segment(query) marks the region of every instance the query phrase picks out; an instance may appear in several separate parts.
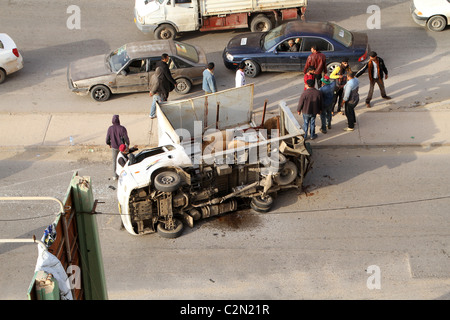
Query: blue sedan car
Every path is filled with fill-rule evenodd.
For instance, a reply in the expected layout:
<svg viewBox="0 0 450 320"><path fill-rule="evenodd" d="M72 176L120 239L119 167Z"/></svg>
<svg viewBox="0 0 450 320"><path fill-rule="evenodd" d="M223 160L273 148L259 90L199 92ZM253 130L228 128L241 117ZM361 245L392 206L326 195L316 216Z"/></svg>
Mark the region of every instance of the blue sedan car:
<svg viewBox="0 0 450 320"><path fill-rule="evenodd" d="M262 72L303 71L307 58L311 53L311 46L316 45L316 48L326 56L328 73L331 73L335 67L339 65L344 57L348 57L350 65L354 71L367 62L369 49L367 33L351 32L335 24L327 22L313 22L291 21L266 32L257 32L241 34L232 38L223 52L223 60L226 67L230 69L236 69L240 62L244 61L246 65L245 72L248 77L255 77ZM291 47L289 42L294 43Z"/></svg>

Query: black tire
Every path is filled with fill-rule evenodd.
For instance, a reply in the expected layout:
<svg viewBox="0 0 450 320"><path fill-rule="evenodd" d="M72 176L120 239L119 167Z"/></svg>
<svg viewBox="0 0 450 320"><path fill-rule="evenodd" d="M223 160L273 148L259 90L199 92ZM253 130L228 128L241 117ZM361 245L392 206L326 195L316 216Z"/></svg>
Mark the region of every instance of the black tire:
<svg viewBox="0 0 450 320"><path fill-rule="evenodd" d="M263 208L256 206L252 201L250 204L251 209L252 209L257 212L262 213L266 213L270 211L270 208Z"/></svg>
<svg viewBox="0 0 450 320"><path fill-rule="evenodd" d="M175 90L176 92L180 94L185 94L189 93L192 87L192 85L190 81L188 79L184 78L178 78L180 79L176 79L177 85L176 83Z"/></svg>
<svg viewBox="0 0 450 320"><path fill-rule="evenodd" d="M328 74L331 74L334 70L335 68L340 66L340 63L338 62L331 62L333 63L329 63L327 66L327 70Z"/></svg>
<svg viewBox="0 0 450 320"><path fill-rule="evenodd" d="M101 102L106 101L110 98L111 92L108 87L107 87L103 85L95 85L91 90L91 97L95 100Z"/></svg>
<svg viewBox="0 0 450 320"><path fill-rule="evenodd" d="M253 197L251 201L256 207L264 209L270 209L273 204L273 198L269 195L263 198L260 194L259 196Z"/></svg>
<svg viewBox="0 0 450 320"><path fill-rule="evenodd" d="M432 31L439 32L445 29L447 25L447 21L445 17L441 16L432 16L427 22L427 28Z"/></svg>
<svg viewBox="0 0 450 320"><path fill-rule="evenodd" d="M251 60L246 60L245 63L245 69L244 71L247 76L253 78L257 76L261 71L259 64Z"/></svg>
<svg viewBox="0 0 450 320"><path fill-rule="evenodd" d="M173 229L169 229L169 230L165 228L166 224L167 223L161 222L159 222L157 226L157 232L161 237L173 239L179 237L182 233L184 228L183 224L180 220L176 219L173 219L175 224L175 228Z"/></svg>
<svg viewBox="0 0 450 320"><path fill-rule="evenodd" d="M155 176L154 185L157 190L164 192L172 192L178 189L181 183L181 178L176 172L170 171L164 171Z"/></svg>
<svg viewBox="0 0 450 320"><path fill-rule="evenodd" d="M6 72L2 69L0 69L0 84L4 82L6 78Z"/></svg>
<svg viewBox="0 0 450 320"><path fill-rule="evenodd" d="M293 182L296 178L298 173L298 169L296 165L291 161L287 161L286 163L280 171L278 175L274 177L274 181L279 185L283 186L284 185L288 185Z"/></svg>
<svg viewBox="0 0 450 320"><path fill-rule="evenodd" d="M154 31L155 37L155 38L165 40L174 40L177 34L176 30L172 25L168 24L162 24Z"/></svg>
<svg viewBox="0 0 450 320"><path fill-rule="evenodd" d="M266 32L272 29L273 25L271 19L267 16L263 14L260 14L255 17L252 20L250 24L250 30L253 32Z"/></svg>

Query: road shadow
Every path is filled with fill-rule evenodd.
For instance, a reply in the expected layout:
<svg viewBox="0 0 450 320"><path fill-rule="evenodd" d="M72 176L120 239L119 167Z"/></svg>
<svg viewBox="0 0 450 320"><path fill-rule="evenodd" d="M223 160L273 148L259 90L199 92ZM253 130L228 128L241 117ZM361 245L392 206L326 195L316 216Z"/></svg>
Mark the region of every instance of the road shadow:
<svg viewBox="0 0 450 320"><path fill-rule="evenodd" d="M43 84L50 79L60 77L64 74L64 79L66 79L65 75L68 67L71 62L84 58L96 55L105 54L110 51L109 45L104 41L100 39L88 39L90 40L79 41L53 46L41 48L33 50L20 50L24 60L24 67L19 71L10 75L7 80L0 87L0 93L19 91L25 88L38 85ZM49 94L53 93L50 87ZM42 90L47 90L43 85Z"/></svg>

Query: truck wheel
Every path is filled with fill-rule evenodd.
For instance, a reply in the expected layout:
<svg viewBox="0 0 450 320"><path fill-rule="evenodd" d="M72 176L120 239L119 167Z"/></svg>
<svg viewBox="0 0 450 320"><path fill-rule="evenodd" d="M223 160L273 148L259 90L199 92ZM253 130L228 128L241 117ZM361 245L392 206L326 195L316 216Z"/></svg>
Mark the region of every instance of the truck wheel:
<svg viewBox="0 0 450 320"><path fill-rule="evenodd" d="M438 32L444 30L447 24L447 23L446 19L442 16L432 16L427 22L427 26L429 30Z"/></svg>
<svg viewBox="0 0 450 320"><path fill-rule="evenodd" d="M288 185L294 181L297 176L298 172L298 169L296 165L291 161L287 161L286 163L280 171L278 175L274 177L274 181L279 185Z"/></svg>
<svg viewBox="0 0 450 320"><path fill-rule="evenodd" d="M160 236L164 238L171 238L171 239L179 237L182 234L183 230L183 225L181 221L177 219L173 219L174 221L175 227L172 229L166 229L166 223L162 222L159 222L157 226L157 231Z"/></svg>
<svg viewBox="0 0 450 320"><path fill-rule="evenodd" d="M177 33L175 29L172 25L168 24L163 24L156 28L155 32L155 37L158 39L167 40L171 40L175 39Z"/></svg>
<svg viewBox="0 0 450 320"><path fill-rule="evenodd" d="M259 196L253 197L251 201L256 207L266 209L270 209L273 204L273 198L269 195L263 197L262 198L260 194Z"/></svg>
<svg viewBox="0 0 450 320"><path fill-rule="evenodd" d="M258 206L253 203L253 202L254 201L250 202L250 205L251 209L252 209L257 212L262 213L266 213L270 211L270 207L268 208L263 208Z"/></svg>
<svg viewBox="0 0 450 320"><path fill-rule="evenodd" d="M263 14L258 15L252 19L250 26L250 30L253 32L265 32L271 30L273 26L273 24L269 17Z"/></svg>
<svg viewBox="0 0 450 320"><path fill-rule="evenodd" d="M108 100L110 96L111 92L110 91L106 86L102 85L96 85L91 91L91 96L94 100L102 102Z"/></svg>
<svg viewBox="0 0 450 320"><path fill-rule="evenodd" d="M246 60L245 63L245 69L244 71L246 75L253 78L257 76L260 72L260 66L255 62L251 60Z"/></svg>
<svg viewBox="0 0 450 320"><path fill-rule="evenodd" d="M192 85L190 81L188 79L184 78L178 78L180 79L176 79L177 85L176 83L175 90L176 92L180 94L185 94L189 93L192 87Z"/></svg>
<svg viewBox="0 0 450 320"><path fill-rule="evenodd" d="M0 84L4 82L6 78L6 72L2 69L0 69Z"/></svg>
<svg viewBox="0 0 450 320"><path fill-rule="evenodd" d="M178 189L181 183L181 179L179 175L175 172L171 171L164 171L155 176L154 185L157 190L164 192L172 192Z"/></svg>

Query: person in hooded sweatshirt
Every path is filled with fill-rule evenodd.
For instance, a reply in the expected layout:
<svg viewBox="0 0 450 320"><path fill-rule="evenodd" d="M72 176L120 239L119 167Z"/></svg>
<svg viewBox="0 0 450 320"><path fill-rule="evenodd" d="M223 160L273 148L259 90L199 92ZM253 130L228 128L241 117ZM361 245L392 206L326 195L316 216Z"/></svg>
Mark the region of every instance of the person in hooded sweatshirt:
<svg viewBox="0 0 450 320"><path fill-rule="evenodd" d="M116 173L116 163L120 145L123 144L129 145L130 143L127 131L127 129L123 126L120 123L119 115L114 115L112 119L112 125L108 128L106 138L106 143L112 150L113 172L113 180L115 180L119 177Z"/></svg>

